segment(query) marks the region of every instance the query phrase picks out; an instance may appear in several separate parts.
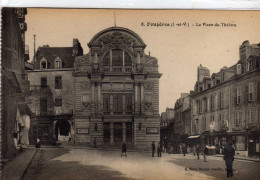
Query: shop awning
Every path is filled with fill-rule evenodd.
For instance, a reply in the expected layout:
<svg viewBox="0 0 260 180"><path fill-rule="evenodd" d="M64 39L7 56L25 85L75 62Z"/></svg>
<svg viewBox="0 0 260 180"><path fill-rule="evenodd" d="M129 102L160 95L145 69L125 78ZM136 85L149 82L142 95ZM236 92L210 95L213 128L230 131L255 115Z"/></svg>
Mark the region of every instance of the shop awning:
<svg viewBox="0 0 260 180"><path fill-rule="evenodd" d="M192 136L187 137L190 139L195 138L199 138L201 136L199 135L196 135Z"/></svg>

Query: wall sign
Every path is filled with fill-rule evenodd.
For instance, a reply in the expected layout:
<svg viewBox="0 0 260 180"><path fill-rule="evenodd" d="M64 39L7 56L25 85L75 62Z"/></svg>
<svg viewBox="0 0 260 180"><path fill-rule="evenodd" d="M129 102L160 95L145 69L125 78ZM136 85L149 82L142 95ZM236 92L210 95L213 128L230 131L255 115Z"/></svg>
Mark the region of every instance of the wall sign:
<svg viewBox="0 0 260 180"><path fill-rule="evenodd" d="M159 134L159 128L155 127L147 127L146 129L146 133L149 134Z"/></svg>
<svg viewBox="0 0 260 180"><path fill-rule="evenodd" d="M77 133L80 134L89 134L89 128L77 128Z"/></svg>

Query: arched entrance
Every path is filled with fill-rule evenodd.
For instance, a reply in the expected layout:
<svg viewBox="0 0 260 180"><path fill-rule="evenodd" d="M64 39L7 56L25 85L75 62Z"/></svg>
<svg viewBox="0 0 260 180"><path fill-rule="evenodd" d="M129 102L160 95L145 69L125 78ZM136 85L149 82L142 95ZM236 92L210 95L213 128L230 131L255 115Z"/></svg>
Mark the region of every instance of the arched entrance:
<svg viewBox="0 0 260 180"><path fill-rule="evenodd" d="M59 120L61 121L57 121L55 125L55 136L56 140L63 141L68 141L70 139L71 135L71 127L70 123L66 120Z"/></svg>

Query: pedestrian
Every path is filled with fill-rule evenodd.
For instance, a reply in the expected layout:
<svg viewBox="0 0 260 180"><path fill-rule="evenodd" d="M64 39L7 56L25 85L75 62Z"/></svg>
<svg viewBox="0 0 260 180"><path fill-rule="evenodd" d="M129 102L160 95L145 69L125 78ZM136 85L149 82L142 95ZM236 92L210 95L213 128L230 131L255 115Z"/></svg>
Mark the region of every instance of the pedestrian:
<svg viewBox="0 0 260 180"><path fill-rule="evenodd" d="M161 147L161 143L159 142L158 141L157 150L158 157L161 157L161 151L162 151Z"/></svg>
<svg viewBox="0 0 260 180"><path fill-rule="evenodd" d="M127 149L126 144L127 143L123 142L122 146L122 150L121 157L124 152L126 157L128 156L126 155Z"/></svg>
<svg viewBox="0 0 260 180"><path fill-rule="evenodd" d="M199 155L200 151L200 149L199 145L197 145L196 150L197 158L200 159Z"/></svg>
<svg viewBox="0 0 260 180"><path fill-rule="evenodd" d="M206 145L204 145L204 153L203 151L204 162L207 162L208 149Z"/></svg>
<svg viewBox="0 0 260 180"><path fill-rule="evenodd" d="M232 142L230 142L225 146L224 151L224 158L226 165L227 174L227 178L232 177L233 175L233 164L235 152L234 148L232 146Z"/></svg>
<svg viewBox="0 0 260 180"><path fill-rule="evenodd" d="M187 152L187 147L184 143L182 147L183 156L185 156Z"/></svg>
<svg viewBox="0 0 260 180"><path fill-rule="evenodd" d="M36 143L36 148L39 149L41 148L41 143L39 138L37 138Z"/></svg>
<svg viewBox="0 0 260 180"><path fill-rule="evenodd" d="M154 141L153 141L151 149L152 149L152 157L154 157L155 147Z"/></svg>

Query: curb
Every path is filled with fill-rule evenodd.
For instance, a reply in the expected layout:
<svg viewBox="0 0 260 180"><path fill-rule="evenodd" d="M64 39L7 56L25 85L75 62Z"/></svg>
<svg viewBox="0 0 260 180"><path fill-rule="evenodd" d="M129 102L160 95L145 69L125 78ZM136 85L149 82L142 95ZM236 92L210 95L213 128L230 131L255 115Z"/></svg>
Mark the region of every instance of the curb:
<svg viewBox="0 0 260 180"><path fill-rule="evenodd" d="M235 155L234 159L243 160L247 161L260 162L260 159L252 159L240 157L236 157ZM212 156L219 157L223 158L223 155L214 155Z"/></svg>
<svg viewBox="0 0 260 180"><path fill-rule="evenodd" d="M26 172L28 171L29 167L31 164L38 150L38 148L34 153L34 154L31 159L29 163L23 173L21 177L22 180L23 180Z"/></svg>

